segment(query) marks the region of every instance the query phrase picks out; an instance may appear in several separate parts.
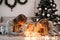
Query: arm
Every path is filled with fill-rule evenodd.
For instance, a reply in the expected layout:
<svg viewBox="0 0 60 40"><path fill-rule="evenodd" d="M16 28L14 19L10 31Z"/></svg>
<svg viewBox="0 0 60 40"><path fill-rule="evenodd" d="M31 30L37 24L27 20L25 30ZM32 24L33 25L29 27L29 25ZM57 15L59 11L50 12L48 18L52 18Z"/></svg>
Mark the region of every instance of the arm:
<svg viewBox="0 0 60 40"><path fill-rule="evenodd" d="M12 19L10 20L8 20L6 24L6 31L7 33L11 33L12 32L11 28L12 30Z"/></svg>
<svg viewBox="0 0 60 40"><path fill-rule="evenodd" d="M19 35L21 33L14 32L12 31L13 29L12 25L13 27L13 20L11 19L12 20L8 20L6 24L6 29L8 30L6 30L8 34L15 35Z"/></svg>

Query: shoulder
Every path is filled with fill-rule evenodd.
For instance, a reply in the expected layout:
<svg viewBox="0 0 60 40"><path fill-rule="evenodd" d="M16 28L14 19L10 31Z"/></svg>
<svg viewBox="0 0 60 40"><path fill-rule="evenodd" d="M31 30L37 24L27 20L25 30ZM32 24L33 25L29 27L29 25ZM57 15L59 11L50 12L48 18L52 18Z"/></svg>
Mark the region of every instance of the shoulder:
<svg viewBox="0 0 60 40"><path fill-rule="evenodd" d="M10 19L7 21L7 25L8 24L12 23L14 18Z"/></svg>

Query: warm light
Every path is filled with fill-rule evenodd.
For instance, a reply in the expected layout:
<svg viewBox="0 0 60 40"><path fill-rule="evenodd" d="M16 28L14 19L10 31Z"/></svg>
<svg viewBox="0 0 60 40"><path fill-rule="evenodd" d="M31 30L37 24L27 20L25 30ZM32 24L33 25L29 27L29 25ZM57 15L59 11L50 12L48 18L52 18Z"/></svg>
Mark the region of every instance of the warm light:
<svg viewBox="0 0 60 40"><path fill-rule="evenodd" d="M26 29L24 35L26 36L30 36L28 37L33 36L34 31L34 27L35 27L34 23L29 23Z"/></svg>
<svg viewBox="0 0 60 40"><path fill-rule="evenodd" d="M34 36L36 37L26 37L23 39L28 40L58 40L58 39L55 35L55 37L50 36L52 37L48 36L42 36L38 37Z"/></svg>
<svg viewBox="0 0 60 40"><path fill-rule="evenodd" d="M47 25L43 23L41 24L42 23L37 23L37 25L36 25L33 23L29 23L26 29L24 34L25 36L25 40L57 40L57 37L56 36L52 37L53 36L48 36L48 30Z"/></svg>
<svg viewBox="0 0 60 40"><path fill-rule="evenodd" d="M48 34L48 30L47 25L43 22L41 23L37 23L36 25L33 23L29 23L26 29L24 35L26 36L30 36L28 37L33 36L35 37L36 35L36 37L43 36L47 36Z"/></svg>
<svg viewBox="0 0 60 40"><path fill-rule="evenodd" d="M43 25L39 23L38 22L36 26L34 23L29 23L26 29L24 34L25 36L25 40L49 40L51 38L46 35L48 35L48 31L46 27L47 26L43 24ZM43 35L45 36L42 36Z"/></svg>

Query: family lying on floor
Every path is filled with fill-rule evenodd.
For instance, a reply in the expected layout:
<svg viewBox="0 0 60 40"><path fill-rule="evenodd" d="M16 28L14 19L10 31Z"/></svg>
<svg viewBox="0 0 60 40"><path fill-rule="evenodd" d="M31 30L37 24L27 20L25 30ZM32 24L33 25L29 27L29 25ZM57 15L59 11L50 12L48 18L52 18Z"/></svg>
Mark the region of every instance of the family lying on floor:
<svg viewBox="0 0 60 40"><path fill-rule="evenodd" d="M22 14L18 15L18 16L7 21L6 26L7 31L6 29L6 31L8 35L15 35L28 36L45 36L49 35L49 32L51 35L51 32L48 31L51 29L51 25L49 23L47 19L42 19L40 20L36 23L35 23L32 21L28 23L27 22L28 19L27 18L24 14ZM28 26L25 26L26 25Z"/></svg>

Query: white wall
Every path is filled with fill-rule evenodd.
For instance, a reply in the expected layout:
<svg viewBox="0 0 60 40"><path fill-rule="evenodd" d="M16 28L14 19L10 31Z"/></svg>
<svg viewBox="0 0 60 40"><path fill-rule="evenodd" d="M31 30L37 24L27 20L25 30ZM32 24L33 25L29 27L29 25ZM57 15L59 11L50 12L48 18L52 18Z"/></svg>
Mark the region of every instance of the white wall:
<svg viewBox="0 0 60 40"><path fill-rule="evenodd" d="M27 17L34 16L34 12L37 12L37 9L36 9L40 0L29 0L28 1L25 5L21 5L17 3L16 7L12 9L14 10L11 12L11 9L4 4L4 1L6 0L3 0L2 6L1 4L0 7L0 16L7 16L11 17L12 16L16 16L20 14L25 14ZM58 12L55 13L60 14L60 0L55 0L55 1L57 5ZM9 0L7 1L11 4L13 4L13 2L11 2L15 0ZM36 1L36 3L34 2Z"/></svg>
<svg viewBox="0 0 60 40"><path fill-rule="evenodd" d="M7 16L11 17L12 16L16 16L20 14L24 14L28 17L35 15L34 14L34 4L35 0L28 0L28 2L24 5L22 5L18 3L17 4L15 7L15 9L14 7L12 12L11 13L11 9L3 3L6 1L4 0L3 1L2 5L0 5L0 16ZM9 0L7 1L11 4L13 4L14 0Z"/></svg>
<svg viewBox="0 0 60 40"><path fill-rule="evenodd" d="M58 11L56 12L59 16L60 14L60 0L55 0L55 2L57 5L57 7Z"/></svg>

